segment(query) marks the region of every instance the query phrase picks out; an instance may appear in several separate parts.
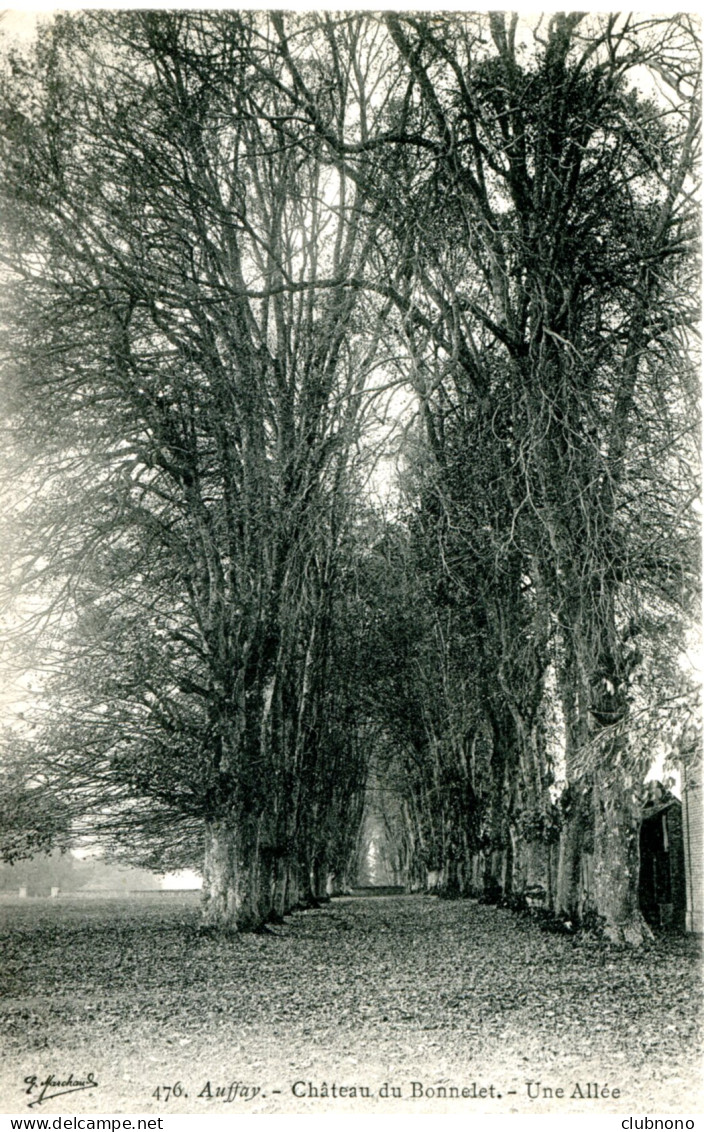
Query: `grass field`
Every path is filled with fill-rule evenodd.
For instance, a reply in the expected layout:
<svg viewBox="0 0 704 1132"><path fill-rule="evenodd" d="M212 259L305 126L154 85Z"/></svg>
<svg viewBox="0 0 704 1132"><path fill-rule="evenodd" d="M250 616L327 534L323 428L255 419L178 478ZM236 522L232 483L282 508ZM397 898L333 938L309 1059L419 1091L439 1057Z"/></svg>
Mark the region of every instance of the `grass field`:
<svg viewBox="0 0 704 1132"><path fill-rule="evenodd" d="M693 939L664 935L638 954L544 932L538 924L502 909L419 896L337 900L316 911L296 914L269 934L226 940L199 934L197 893L118 898L4 901L0 908L1 1000L4 1055L0 1085L3 1112L52 1113L413 1111L418 1112L578 1111L682 1114L698 1110L700 969ZM69 1093L50 1082L37 1106L43 1080L86 1082L90 1073L98 1084Z"/></svg>

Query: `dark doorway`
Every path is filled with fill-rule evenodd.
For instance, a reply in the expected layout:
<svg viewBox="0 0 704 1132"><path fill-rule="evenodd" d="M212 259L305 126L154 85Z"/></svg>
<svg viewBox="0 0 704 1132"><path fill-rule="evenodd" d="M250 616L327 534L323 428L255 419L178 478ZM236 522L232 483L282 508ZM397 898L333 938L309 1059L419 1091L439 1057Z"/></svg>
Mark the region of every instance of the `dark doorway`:
<svg viewBox="0 0 704 1132"><path fill-rule="evenodd" d="M684 929L685 911L684 856L681 805L678 799L660 787L659 794L656 790L644 810L640 835L640 871L639 894L641 910L645 918L652 926Z"/></svg>

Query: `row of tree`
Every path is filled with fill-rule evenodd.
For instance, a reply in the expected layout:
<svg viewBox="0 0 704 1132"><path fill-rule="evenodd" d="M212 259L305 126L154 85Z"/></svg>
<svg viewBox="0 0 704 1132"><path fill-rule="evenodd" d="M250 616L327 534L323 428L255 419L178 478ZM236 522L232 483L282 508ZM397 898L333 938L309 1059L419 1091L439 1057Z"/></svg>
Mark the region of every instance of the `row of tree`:
<svg viewBox="0 0 704 1132"><path fill-rule="evenodd" d="M4 849L10 855L89 832L169 865L204 854L205 919L245 930L323 896L353 865L370 781L394 798L385 815L409 884L437 883L445 892L517 900L540 887L553 908L577 922L596 917L612 938L638 942L644 931L637 903L639 794L659 733L683 759L696 747L692 693L679 661L696 597L695 193L699 137L697 40L691 21L557 15L529 26L507 16L200 12L62 15L42 33L32 56L8 53L3 77L2 154L8 278L7 449L14 504L6 576L15 663L41 674L34 717L8 733L3 764ZM398 390L412 391L417 416L401 411L403 474L394 521L372 514L363 489L376 455L388 452Z"/></svg>

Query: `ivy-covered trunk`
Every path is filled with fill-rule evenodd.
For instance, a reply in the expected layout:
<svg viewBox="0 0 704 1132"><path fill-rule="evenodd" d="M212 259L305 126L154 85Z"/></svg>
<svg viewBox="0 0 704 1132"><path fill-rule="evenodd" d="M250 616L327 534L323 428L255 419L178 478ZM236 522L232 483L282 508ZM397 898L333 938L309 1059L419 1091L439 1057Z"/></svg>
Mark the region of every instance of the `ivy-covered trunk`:
<svg viewBox="0 0 704 1132"><path fill-rule="evenodd" d="M639 901L640 837L640 810L638 794L630 777L620 772L618 766L615 773L597 781L593 791L594 829L593 904L605 936L613 942L638 945L653 935L641 914Z"/></svg>
<svg viewBox="0 0 704 1132"><path fill-rule="evenodd" d="M629 746L625 731L629 713L628 690L629 656L616 637L615 620L612 610L606 626L609 630L599 661L599 674L592 691L592 718L598 731L600 773L594 776L592 803L594 830L593 868L592 872L593 904L606 937L614 942L637 945L652 935L641 913L639 900L641 789L645 768Z"/></svg>
<svg viewBox="0 0 704 1132"><path fill-rule="evenodd" d="M578 925L590 922L614 942L638 945L651 934L642 916L639 903L639 878L640 784L645 770L627 744L627 730L629 710L628 685L629 659L618 635L612 595L602 594L601 617L585 624L576 620L571 629L574 649L562 672L561 690L567 736L567 766L568 790L563 798L564 822L561 839L557 899L557 911Z"/></svg>

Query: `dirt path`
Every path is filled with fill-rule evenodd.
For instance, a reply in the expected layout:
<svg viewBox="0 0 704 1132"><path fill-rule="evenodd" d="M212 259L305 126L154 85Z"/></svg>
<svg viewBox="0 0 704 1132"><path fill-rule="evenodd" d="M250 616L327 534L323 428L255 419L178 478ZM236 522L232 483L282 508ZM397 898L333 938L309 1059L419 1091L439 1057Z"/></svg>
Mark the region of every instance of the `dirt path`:
<svg viewBox="0 0 704 1132"><path fill-rule="evenodd" d="M85 1081L90 1087L45 1102L32 1112L329 1112L406 1110L418 1112L576 1111L674 1113L695 1111L698 1074L699 965L692 939L664 938L638 955L543 932L538 925L504 910L465 901L450 903L426 897L340 899L317 911L298 914L269 935L225 941L198 935L196 897L153 897L134 900L29 901L2 906L2 1027L5 1056L0 1087L3 1112L24 1112L45 1079ZM38 1078L29 1096L23 1081Z"/></svg>

